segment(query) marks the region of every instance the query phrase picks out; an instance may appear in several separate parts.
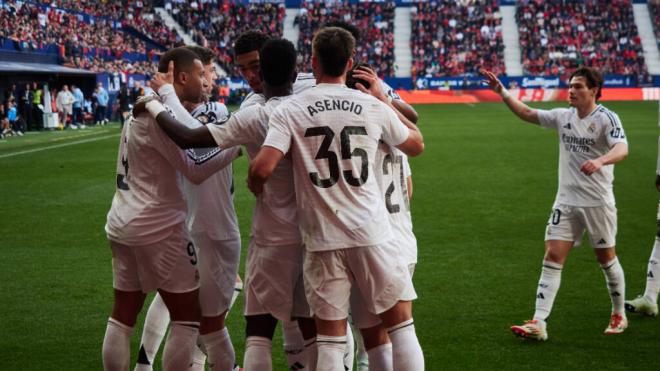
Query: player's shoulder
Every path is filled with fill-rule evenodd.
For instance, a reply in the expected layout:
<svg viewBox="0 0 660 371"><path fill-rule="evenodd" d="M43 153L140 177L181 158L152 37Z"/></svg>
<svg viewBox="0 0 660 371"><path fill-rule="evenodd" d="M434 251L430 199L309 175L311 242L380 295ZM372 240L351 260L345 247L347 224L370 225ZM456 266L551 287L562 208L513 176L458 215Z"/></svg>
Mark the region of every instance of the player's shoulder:
<svg viewBox="0 0 660 371"><path fill-rule="evenodd" d="M308 82L312 81L315 82L316 80L314 75L312 74L314 73L306 72L299 72L297 75L295 83L301 82Z"/></svg>
<svg viewBox="0 0 660 371"><path fill-rule="evenodd" d="M613 111L602 105L598 105L592 114L596 118L603 124L612 126L616 126L620 124L620 120L617 114Z"/></svg>

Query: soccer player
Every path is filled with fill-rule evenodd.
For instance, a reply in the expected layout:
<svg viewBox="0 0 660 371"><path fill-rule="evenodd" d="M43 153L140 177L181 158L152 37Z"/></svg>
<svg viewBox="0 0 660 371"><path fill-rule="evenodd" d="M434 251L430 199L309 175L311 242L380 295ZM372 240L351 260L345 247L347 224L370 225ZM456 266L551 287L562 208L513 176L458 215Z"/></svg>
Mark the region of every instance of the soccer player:
<svg viewBox="0 0 660 371"><path fill-rule="evenodd" d="M315 350L313 343L315 335L314 325L304 294L302 275L303 246L297 219L295 196L293 192L293 175L291 162L288 158L279 163L275 175L265 186L266 191L257 198L252 225L252 236L247 259L245 297L246 334L247 338L244 365L246 370L272 370L271 343L277 320L288 321L297 318L308 345L295 366L296 370L308 368L313 361ZM296 77L295 71L296 53L293 43L282 39L271 39L265 42L259 54L264 63L260 65L263 93L267 101L264 105L257 104L240 110L222 124L191 129L164 114L159 115L157 120L172 139L182 148L201 147L215 144L222 147L245 145L251 159L258 153L266 136L269 115L292 91L292 84Z"/></svg>
<svg viewBox="0 0 660 371"><path fill-rule="evenodd" d="M396 370L423 370L423 356L414 330L410 302L400 300L407 286L411 285L409 273L397 257L398 248L394 243L381 194L373 174L373 165L379 139L383 140L410 155L419 155L423 150L423 139L417 128L385 103L365 94L347 88L344 84L347 72L351 69L355 41L348 31L330 26L318 32L314 38L312 62L317 85L284 101L270 117L268 134L262 148L250 166L248 186L257 196L264 191L264 185L281 159L290 152L294 169L294 180L300 225L306 250L303 269L306 295L316 319L318 356L317 370L344 370L343 358L346 347L346 323L349 307L348 299L353 282L360 291L370 312L379 315L388 330L393 346L393 363Z"/></svg>
<svg viewBox="0 0 660 371"><path fill-rule="evenodd" d="M652 316L657 316L658 312L658 308L657 301L660 290L660 200L658 206L658 230L655 241L648 264L647 281L644 294L632 300L625 302L625 307L627 311ZM658 158L656 176L656 188L660 193L660 136L658 146Z"/></svg>
<svg viewBox="0 0 660 371"><path fill-rule="evenodd" d="M410 211L410 198L412 194L412 178L407 156L395 147L380 141L375 161L376 167L374 172L382 193L395 241L400 249L399 255L401 260L408 269L412 278L417 259L417 241L412 229L412 217ZM386 331L378 317L359 308L364 308L364 301L354 288L354 294L351 299L351 308L356 308L352 313L353 322L360 330L356 339L358 346L357 363L358 371L367 370L371 364L372 369L381 370L392 369L392 346ZM356 88L383 101L388 99L375 72L369 68L363 66L353 70L353 76L356 80ZM417 298L412 284L403 296L405 300L411 301Z"/></svg>
<svg viewBox="0 0 660 371"><path fill-rule="evenodd" d="M179 183L179 173L194 183L199 183L226 166L241 152L238 148L227 150L207 161L192 159L176 146L158 126L147 112L134 116L122 130L117 165L116 190L105 228L113 253L113 270L114 306L108 322L103 345L103 362L105 370L127 370L130 362L130 339L136 319L148 292L158 291L169 311L172 325L164 350L163 365L164 370L182 370L189 366L198 335L199 320L197 253L185 229L186 205ZM177 48L164 53L158 69L165 72L170 61L174 63L176 92L180 99L198 103L207 84L203 76L203 66L196 54L184 48Z"/></svg>
<svg viewBox="0 0 660 371"><path fill-rule="evenodd" d="M483 70L483 74L491 88L500 95L511 111L522 120L558 131L560 148L559 167L559 187L545 233L545 253L536 296L536 309L533 319L520 326L511 326L512 332L521 337L538 340L547 340L546 322L560 285L562 268L572 247L578 244L585 229L588 233L597 259L603 271L612 304L612 314L604 334L618 334L623 332L628 324L624 309L625 286L624 273L615 251L615 242L617 227L617 211L613 192L614 164L625 159L628 153L627 141L618 115L598 103L604 81L600 72L588 67L581 67L571 74L569 82L569 101L571 108L559 108L551 110L532 109L510 94L493 73Z"/></svg>
<svg viewBox="0 0 660 371"><path fill-rule="evenodd" d="M235 362L234 350L224 322L226 314L243 284L239 281L236 289L234 283L237 276L240 254L240 236L237 219L233 203L233 181L231 163L198 186L184 179L183 189L188 205L187 229L199 254L201 320L200 329L201 336L207 338L206 342L219 343L224 364ZM191 127L201 127L207 124L218 124L224 122L230 115L225 105L215 102L208 102L208 98L213 88L213 83L217 78L213 61L215 56L210 49L196 46L185 46L197 54L203 65L205 78L208 82L204 102L183 102L195 119L188 122ZM168 325L168 312L161 298L157 294L149 308L145 321L140 350L135 371L151 370L153 361ZM192 150L189 155L207 159L220 155L220 147ZM195 369L203 370L206 356L198 347L194 359ZM175 96L170 84L170 93Z"/></svg>

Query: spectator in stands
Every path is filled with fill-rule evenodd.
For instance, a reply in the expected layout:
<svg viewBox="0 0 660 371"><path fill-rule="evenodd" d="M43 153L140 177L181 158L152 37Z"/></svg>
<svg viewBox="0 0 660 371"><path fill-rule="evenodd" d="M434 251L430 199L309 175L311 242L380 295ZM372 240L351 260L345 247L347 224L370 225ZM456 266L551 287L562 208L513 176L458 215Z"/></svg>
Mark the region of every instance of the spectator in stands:
<svg viewBox="0 0 660 371"><path fill-rule="evenodd" d="M516 18L519 30L524 72L528 74L545 75L558 75L565 78L581 65L588 65L598 69L605 74L616 74L637 75L642 81L648 79L640 40L635 23L630 0L613 0L607 2L601 1L569 2L520 1L516 9Z"/></svg>
<svg viewBox="0 0 660 371"><path fill-rule="evenodd" d="M84 95L81 90L76 85L72 85L72 93L74 100L72 107L73 114L72 117L72 124L78 126L84 130L85 126L83 120L83 113Z"/></svg>
<svg viewBox="0 0 660 371"><path fill-rule="evenodd" d="M60 116L60 121L62 125L66 128L77 129L77 126L74 124L69 122L70 117L72 114L72 107L74 100L74 98L69 89L67 85L64 85L61 91L57 94L56 103L57 107L57 111Z"/></svg>
<svg viewBox="0 0 660 371"><path fill-rule="evenodd" d="M121 114L121 118L120 120L122 125L128 116L130 111L130 103L131 105L130 94L128 88L126 84L122 84L120 89L118 98L119 102L119 111Z"/></svg>
<svg viewBox="0 0 660 371"><path fill-rule="evenodd" d="M0 104L0 139L5 139L6 135L10 132L11 132L11 127L8 120L4 104Z"/></svg>
<svg viewBox="0 0 660 371"><path fill-rule="evenodd" d="M94 120L96 125L104 125L108 122L107 115L107 109L109 98L108 92L106 91L101 82L99 82L94 92L93 96L96 101L96 108L94 114Z"/></svg>

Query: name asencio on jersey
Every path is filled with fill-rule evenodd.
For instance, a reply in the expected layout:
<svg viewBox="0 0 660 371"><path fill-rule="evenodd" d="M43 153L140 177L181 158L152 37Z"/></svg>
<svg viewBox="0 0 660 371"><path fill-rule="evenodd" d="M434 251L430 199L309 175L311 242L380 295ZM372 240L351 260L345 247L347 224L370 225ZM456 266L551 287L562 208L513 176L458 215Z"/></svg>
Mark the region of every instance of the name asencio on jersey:
<svg viewBox="0 0 660 371"><path fill-rule="evenodd" d="M326 99L317 101L312 105L307 106L308 112L311 117L320 112L338 110L347 111L355 114L360 115L363 109L361 105L351 101L340 99Z"/></svg>

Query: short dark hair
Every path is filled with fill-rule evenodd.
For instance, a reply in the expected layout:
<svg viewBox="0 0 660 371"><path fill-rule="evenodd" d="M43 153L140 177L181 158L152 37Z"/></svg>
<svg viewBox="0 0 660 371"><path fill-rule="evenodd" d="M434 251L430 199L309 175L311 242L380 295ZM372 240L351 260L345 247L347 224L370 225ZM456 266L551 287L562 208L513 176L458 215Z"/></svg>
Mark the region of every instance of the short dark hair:
<svg viewBox="0 0 660 371"><path fill-rule="evenodd" d="M328 27L338 27L343 29L351 33L355 40L355 43L358 44L361 38L361 35L359 29L353 25L346 22L340 21L336 20L338 21L331 21L324 24L323 28Z"/></svg>
<svg viewBox="0 0 660 371"><path fill-rule="evenodd" d="M355 47L355 39L350 33L342 28L336 27L325 27L318 31L312 42L313 53L319 62L324 73L334 77L342 76L346 68L348 61L352 58Z"/></svg>
<svg viewBox="0 0 660 371"><path fill-rule="evenodd" d="M291 80L296 67L297 54L294 45L289 40L283 39L275 39L274 38L265 42L259 53L260 57L260 67L263 80L269 85L274 86L280 86L284 85Z"/></svg>
<svg viewBox="0 0 660 371"><path fill-rule="evenodd" d="M260 50L266 41L270 39L269 36L259 31L253 30L249 30L239 35L234 44L234 56Z"/></svg>
<svg viewBox="0 0 660 371"><path fill-rule="evenodd" d="M587 80L587 85L590 89L594 88L598 88L596 95L596 100L600 99L604 81L602 74L597 70L593 68L585 66L582 66L577 69L570 75L569 82L575 77L583 77Z"/></svg>
<svg viewBox="0 0 660 371"><path fill-rule="evenodd" d="M162 73L167 73L169 62L174 60L175 70L175 76L180 72L189 72L194 64L194 61L200 59L196 53L185 47L177 47L170 50L163 54L159 62L158 71Z"/></svg>
<svg viewBox="0 0 660 371"><path fill-rule="evenodd" d="M211 49L203 47L196 45L188 45L184 47L194 52L198 56L204 66L211 64L215 59L215 54Z"/></svg>

